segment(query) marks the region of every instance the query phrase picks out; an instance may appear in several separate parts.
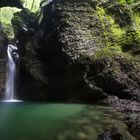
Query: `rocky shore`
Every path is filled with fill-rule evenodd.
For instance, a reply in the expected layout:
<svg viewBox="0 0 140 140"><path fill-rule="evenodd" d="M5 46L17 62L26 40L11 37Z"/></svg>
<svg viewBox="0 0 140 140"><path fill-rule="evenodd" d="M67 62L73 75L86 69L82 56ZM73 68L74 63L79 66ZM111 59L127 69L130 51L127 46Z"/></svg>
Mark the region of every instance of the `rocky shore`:
<svg viewBox="0 0 140 140"><path fill-rule="evenodd" d="M56 139L61 140L70 139L68 140L139 140L139 138L137 139L134 135L129 132L129 128L124 122L124 117L122 112L118 112L117 110L112 107L96 105L92 105L94 106L88 106L86 110L82 112L79 116L72 118L69 119L72 120L68 123L66 128L64 129L66 130L62 130L62 134L60 133Z"/></svg>
<svg viewBox="0 0 140 140"><path fill-rule="evenodd" d="M124 121L128 127L128 131L138 140L140 140L140 132L139 134L140 130L140 102L138 102L132 99L132 100L123 99L119 99L118 97L113 96L109 96L105 101L104 99L104 103L107 103L114 107L115 109L123 113L124 119Z"/></svg>

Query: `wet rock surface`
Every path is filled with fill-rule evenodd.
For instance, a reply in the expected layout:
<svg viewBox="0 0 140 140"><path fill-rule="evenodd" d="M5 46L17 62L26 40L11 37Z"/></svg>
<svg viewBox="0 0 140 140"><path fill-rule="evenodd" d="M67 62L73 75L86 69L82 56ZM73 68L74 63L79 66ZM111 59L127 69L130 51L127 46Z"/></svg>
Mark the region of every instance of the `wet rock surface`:
<svg viewBox="0 0 140 140"><path fill-rule="evenodd" d="M123 112L124 117L124 121L128 127L128 131L138 140L140 139L140 132L139 134L140 130L140 103L133 100L119 99L118 97L112 96L110 96L103 102L108 103L112 106L113 106L118 110L122 112Z"/></svg>
<svg viewBox="0 0 140 140"><path fill-rule="evenodd" d="M140 140L140 132L139 134L140 130L140 113L134 112L136 113L131 113L127 115L126 116L126 120L125 121L129 128L129 132L138 140Z"/></svg>

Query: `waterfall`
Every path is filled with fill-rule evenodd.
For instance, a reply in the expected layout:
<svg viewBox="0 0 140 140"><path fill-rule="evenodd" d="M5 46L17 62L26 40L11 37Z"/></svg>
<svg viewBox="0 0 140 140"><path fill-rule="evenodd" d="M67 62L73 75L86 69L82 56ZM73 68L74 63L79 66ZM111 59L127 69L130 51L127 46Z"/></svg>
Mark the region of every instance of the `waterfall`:
<svg viewBox="0 0 140 140"><path fill-rule="evenodd" d="M18 59L17 48L18 47L9 44L7 48L7 52L8 58L7 67L6 82L6 90L5 97L5 101L10 101L8 102L13 101L17 101L15 97L15 86L16 70L16 65L14 60Z"/></svg>

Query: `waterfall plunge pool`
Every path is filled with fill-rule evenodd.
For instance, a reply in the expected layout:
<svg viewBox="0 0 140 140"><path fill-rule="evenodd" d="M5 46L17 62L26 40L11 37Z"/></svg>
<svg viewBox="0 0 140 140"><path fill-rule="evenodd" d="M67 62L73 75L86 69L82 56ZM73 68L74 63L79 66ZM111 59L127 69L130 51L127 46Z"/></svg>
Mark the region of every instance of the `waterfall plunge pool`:
<svg viewBox="0 0 140 140"><path fill-rule="evenodd" d="M10 103L14 102L12 103L17 102L24 102L21 100L14 99L10 99L8 100L2 100L2 102L12 102Z"/></svg>
<svg viewBox="0 0 140 140"><path fill-rule="evenodd" d="M121 113L117 112L117 111L110 107L95 105L86 105L68 104L64 104L42 103L19 102L9 102L11 103L4 102L0 102L0 140L97 140L98 135L105 131L104 130L110 128L115 122L121 129L126 127L123 122ZM128 135L125 140L129 140L130 135L127 131ZM124 128L122 132L126 134L125 130ZM133 140L133 138L130 139Z"/></svg>

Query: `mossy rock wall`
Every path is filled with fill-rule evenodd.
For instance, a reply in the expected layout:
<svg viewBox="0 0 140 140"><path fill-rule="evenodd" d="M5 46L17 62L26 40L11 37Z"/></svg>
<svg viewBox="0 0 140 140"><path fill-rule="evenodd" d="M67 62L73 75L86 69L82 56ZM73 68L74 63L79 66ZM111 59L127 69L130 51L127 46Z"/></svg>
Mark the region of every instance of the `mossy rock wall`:
<svg viewBox="0 0 140 140"><path fill-rule="evenodd" d="M139 37L139 28L136 26L138 22L131 17L136 15L135 14L131 14L125 10L118 14L126 15L126 12L129 16L125 19L132 21L127 26L125 21L123 21L123 27L118 20L114 18L116 13L109 13L110 8L114 11L115 7L120 7L120 3L117 1L110 3L102 1L68 0L55 0L45 6L43 5L39 18L39 27L36 26L36 20L32 23L24 16L25 12L26 16L31 14L23 11L22 14L16 15L18 17L25 20L24 21L28 30L26 33L21 30L21 22L17 22L16 27L16 32L22 34L22 37L16 36L19 40L19 49L20 57L19 71L20 75L19 88L20 93L19 98L27 98L25 99L60 101L93 102L104 98L110 95L115 95L121 98L132 98L138 100L140 99L140 93L139 64L140 66L139 57L139 42L137 42L136 50L134 47L136 43L131 35L129 40L123 38L127 33L131 31ZM124 4L121 8L127 6L130 13L134 12L129 7L133 5ZM124 48L129 45L129 50ZM118 16L119 20L124 20L119 17L120 15ZM137 55L134 54L134 49L137 53ZM13 17L13 26L15 23ZM29 23L31 23L29 27Z"/></svg>

